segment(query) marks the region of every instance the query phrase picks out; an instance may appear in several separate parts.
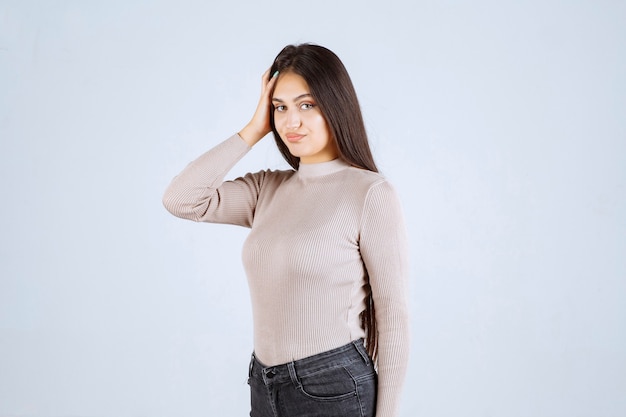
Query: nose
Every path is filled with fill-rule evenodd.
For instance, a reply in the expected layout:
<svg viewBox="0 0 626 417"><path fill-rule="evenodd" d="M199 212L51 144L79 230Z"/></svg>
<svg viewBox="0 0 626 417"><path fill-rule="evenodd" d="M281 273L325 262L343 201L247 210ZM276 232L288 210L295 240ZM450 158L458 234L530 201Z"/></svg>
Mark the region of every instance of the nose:
<svg viewBox="0 0 626 417"><path fill-rule="evenodd" d="M286 123L286 127L291 130L294 130L300 127L301 123L300 114L296 111L291 109L287 111Z"/></svg>

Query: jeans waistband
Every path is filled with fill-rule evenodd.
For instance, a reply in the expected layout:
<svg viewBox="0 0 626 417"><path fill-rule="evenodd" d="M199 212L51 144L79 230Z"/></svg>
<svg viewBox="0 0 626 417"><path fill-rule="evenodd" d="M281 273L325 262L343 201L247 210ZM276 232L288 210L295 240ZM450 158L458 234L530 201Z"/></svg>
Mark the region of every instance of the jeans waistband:
<svg viewBox="0 0 626 417"><path fill-rule="evenodd" d="M250 377L259 377L263 379L266 384L284 382L288 380L294 380L295 376L305 377L313 374L323 369L327 369L348 364L358 360L369 363L370 359L364 346L362 338L340 347L308 357L287 363L274 366L267 366L260 362L253 353L249 371Z"/></svg>

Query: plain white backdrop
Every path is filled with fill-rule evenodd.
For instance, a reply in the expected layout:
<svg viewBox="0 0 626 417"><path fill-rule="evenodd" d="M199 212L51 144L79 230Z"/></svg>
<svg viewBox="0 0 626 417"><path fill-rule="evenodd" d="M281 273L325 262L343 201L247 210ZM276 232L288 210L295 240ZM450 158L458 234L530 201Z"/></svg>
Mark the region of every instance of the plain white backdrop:
<svg viewBox="0 0 626 417"><path fill-rule="evenodd" d="M331 48L343 59L357 87L377 164L396 187L404 204L411 241L412 354L401 417L624 417L626 407L626 4L616 1L326 1L307 2L243 1L62 1L0 0L0 417L244 416L248 413L247 365L252 347L249 296L239 256L246 229L188 222L172 217L160 205L167 184L190 160L243 127L256 107L261 75L287 43L314 42ZM286 167L269 137L246 156L230 176L254 170Z"/></svg>

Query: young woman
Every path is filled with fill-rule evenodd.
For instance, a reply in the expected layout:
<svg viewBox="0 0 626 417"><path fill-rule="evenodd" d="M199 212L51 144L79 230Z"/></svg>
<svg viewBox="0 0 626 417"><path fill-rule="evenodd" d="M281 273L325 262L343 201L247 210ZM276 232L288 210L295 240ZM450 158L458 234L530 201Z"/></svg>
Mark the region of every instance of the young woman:
<svg viewBox="0 0 626 417"><path fill-rule="evenodd" d="M345 67L334 53L321 46L304 44L284 47L263 77L261 97L251 121L239 132L190 163L171 183L164 196L164 204L172 214L189 220L240 225L251 229L242 252L250 289L254 321L254 352L250 363L251 417L356 416L392 417L396 416L409 353L407 290L407 247L400 203L391 185L378 173L371 154L357 97ZM265 170L227 181L223 179L237 161L271 131L284 158L294 170Z"/></svg>

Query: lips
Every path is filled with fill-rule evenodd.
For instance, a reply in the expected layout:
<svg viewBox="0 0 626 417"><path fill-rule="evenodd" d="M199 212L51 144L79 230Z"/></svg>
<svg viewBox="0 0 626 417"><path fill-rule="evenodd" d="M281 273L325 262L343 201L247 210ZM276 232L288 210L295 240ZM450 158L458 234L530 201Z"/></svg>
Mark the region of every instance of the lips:
<svg viewBox="0 0 626 417"><path fill-rule="evenodd" d="M286 140L291 143L295 143L300 141L305 135L294 133L289 133L285 135Z"/></svg>

